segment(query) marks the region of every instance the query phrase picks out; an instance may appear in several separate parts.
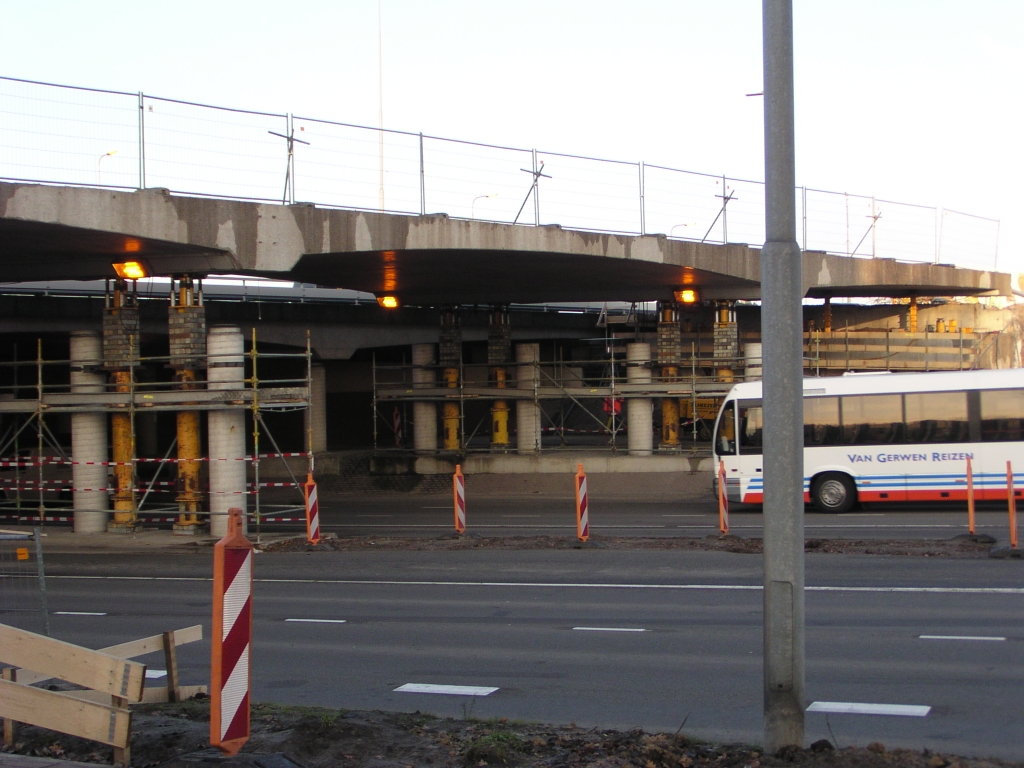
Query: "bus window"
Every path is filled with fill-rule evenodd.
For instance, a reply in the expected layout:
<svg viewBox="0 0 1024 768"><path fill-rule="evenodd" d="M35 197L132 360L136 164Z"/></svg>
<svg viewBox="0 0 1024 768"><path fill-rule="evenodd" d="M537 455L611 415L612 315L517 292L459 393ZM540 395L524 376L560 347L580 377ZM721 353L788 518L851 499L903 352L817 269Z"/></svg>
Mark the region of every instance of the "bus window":
<svg viewBox="0 0 1024 768"><path fill-rule="evenodd" d="M817 446L838 445L840 432L839 403L838 397L816 397L804 399L804 446Z"/></svg>
<svg viewBox="0 0 1024 768"><path fill-rule="evenodd" d="M740 430L740 453L748 455L760 455L762 451L763 429L763 414L761 400L751 400L747 401L741 400L739 404Z"/></svg>
<svg viewBox="0 0 1024 768"><path fill-rule="evenodd" d="M903 442L903 422L902 395L896 394L876 395L842 396L841 401L842 425L841 442L846 445L883 445Z"/></svg>
<svg viewBox="0 0 1024 768"><path fill-rule="evenodd" d="M719 420L715 443L717 455L736 455L735 433L735 401L727 401L724 407Z"/></svg>
<svg viewBox="0 0 1024 768"><path fill-rule="evenodd" d="M981 394L981 440L987 442L999 442L1024 440L1024 390L982 390Z"/></svg>
<svg viewBox="0 0 1024 768"><path fill-rule="evenodd" d="M908 443L942 443L967 441L969 434L969 424L966 392L935 392L933 393L909 393L905 395L905 406L907 437Z"/></svg>

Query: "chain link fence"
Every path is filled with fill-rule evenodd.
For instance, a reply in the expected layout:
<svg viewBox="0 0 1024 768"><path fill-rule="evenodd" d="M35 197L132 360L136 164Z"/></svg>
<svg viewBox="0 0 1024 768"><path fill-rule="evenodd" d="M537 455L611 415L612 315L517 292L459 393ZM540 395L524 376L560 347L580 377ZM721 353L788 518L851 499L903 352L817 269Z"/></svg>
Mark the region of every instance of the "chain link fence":
<svg viewBox="0 0 1024 768"><path fill-rule="evenodd" d="M0 178L16 181L134 189L161 187L178 194L419 214L445 213L451 217L628 234L664 234L672 238L702 242L762 244L764 239L764 183L654 165L479 143L291 115L226 108L146 95L0 78ZM802 248L858 257L876 257L994 270L998 263L999 221L956 211L811 188L796 189Z"/></svg>

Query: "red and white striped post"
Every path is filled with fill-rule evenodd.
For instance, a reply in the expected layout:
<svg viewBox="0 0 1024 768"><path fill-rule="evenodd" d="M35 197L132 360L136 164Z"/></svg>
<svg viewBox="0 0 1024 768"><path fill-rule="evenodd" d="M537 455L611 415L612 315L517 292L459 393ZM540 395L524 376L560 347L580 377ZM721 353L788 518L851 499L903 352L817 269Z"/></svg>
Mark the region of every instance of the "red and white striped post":
<svg viewBox="0 0 1024 768"><path fill-rule="evenodd" d="M575 476L576 502L577 536L580 541L586 542L589 537L589 517L587 483L582 464L578 464L578 471Z"/></svg>
<svg viewBox="0 0 1024 768"><path fill-rule="evenodd" d="M307 539L309 543L316 545L321 541L317 490L317 486L310 472L307 476L307 481L303 485L305 500Z"/></svg>
<svg viewBox="0 0 1024 768"><path fill-rule="evenodd" d="M720 529L721 535L727 535L729 531L729 523L728 500L726 492L726 478L724 466L724 461L720 461L718 471L718 501Z"/></svg>
<svg viewBox="0 0 1024 768"><path fill-rule="evenodd" d="M975 501L973 479L972 461L969 455L966 460L966 474L967 496L968 514L969 534L973 536L976 532L975 525Z"/></svg>
<svg viewBox="0 0 1024 768"><path fill-rule="evenodd" d="M250 700L251 678L250 655L252 631L252 568L253 546L242 534L241 510L233 507L229 511L228 532L214 547L214 579L212 629L210 744L229 756L237 754L250 735Z"/></svg>
<svg viewBox="0 0 1024 768"><path fill-rule="evenodd" d="M1007 482L1008 504L1009 522L1010 544L1012 549L1016 550L1018 546L1015 493L1013 472L1011 462L1007 460Z"/></svg>
<svg viewBox="0 0 1024 768"><path fill-rule="evenodd" d="M453 477L453 495L454 517L454 526L457 533L461 534L465 532L466 526L465 478L461 471L461 465L456 465Z"/></svg>

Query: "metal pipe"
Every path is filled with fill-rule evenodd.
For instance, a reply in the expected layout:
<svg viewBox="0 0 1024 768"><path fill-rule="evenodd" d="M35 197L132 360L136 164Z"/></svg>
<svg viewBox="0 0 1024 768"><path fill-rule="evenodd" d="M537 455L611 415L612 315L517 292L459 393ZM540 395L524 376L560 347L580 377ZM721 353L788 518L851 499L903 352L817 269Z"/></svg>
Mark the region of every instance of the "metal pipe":
<svg viewBox="0 0 1024 768"><path fill-rule="evenodd" d="M762 336L764 348L764 441L773 448L764 454L764 747L771 755L787 744L803 745L805 684L802 356L802 304L803 290L801 252L796 240L792 0L763 0L766 242L762 251Z"/></svg>

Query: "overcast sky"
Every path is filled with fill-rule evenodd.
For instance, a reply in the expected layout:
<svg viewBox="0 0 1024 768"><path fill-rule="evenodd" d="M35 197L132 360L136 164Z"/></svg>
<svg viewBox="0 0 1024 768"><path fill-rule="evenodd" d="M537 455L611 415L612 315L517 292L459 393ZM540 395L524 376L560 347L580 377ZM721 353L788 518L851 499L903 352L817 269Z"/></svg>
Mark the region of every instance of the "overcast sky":
<svg viewBox="0 0 1024 768"><path fill-rule="evenodd" d="M745 95L762 90L760 4L753 0L514 0L382 0L384 126L459 138L664 165L763 180L761 99ZM1002 219L999 268L1024 272L1024 193L1021 189L1024 2L1011 0L795 0L797 184L936 206ZM133 92L376 125L378 0L283 2L219 0L160 2L0 0L4 31L3 75Z"/></svg>

